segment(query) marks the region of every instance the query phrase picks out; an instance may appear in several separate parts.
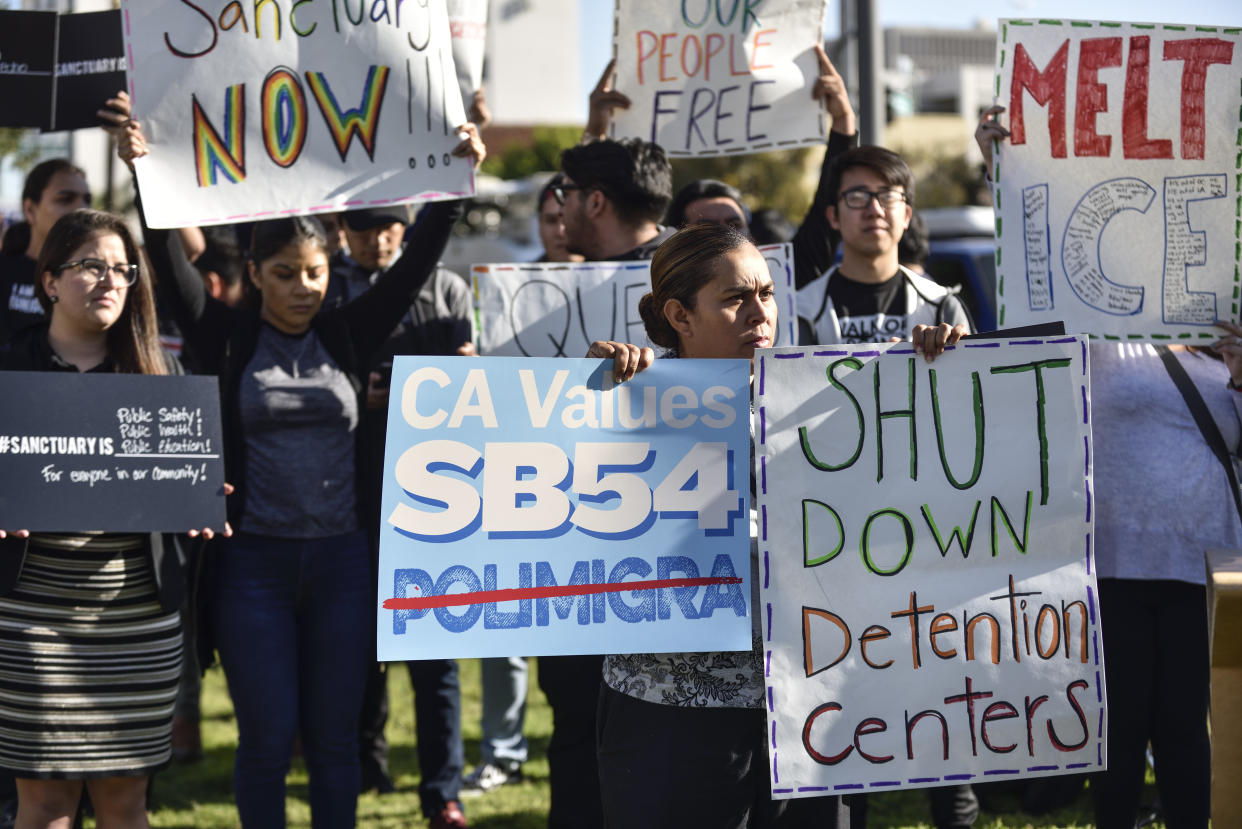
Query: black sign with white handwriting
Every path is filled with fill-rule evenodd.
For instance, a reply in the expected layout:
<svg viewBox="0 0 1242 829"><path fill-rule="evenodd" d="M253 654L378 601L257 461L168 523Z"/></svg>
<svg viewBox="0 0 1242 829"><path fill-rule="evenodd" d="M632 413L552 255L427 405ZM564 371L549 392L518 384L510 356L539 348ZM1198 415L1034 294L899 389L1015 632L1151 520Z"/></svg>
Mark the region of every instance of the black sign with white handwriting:
<svg viewBox="0 0 1242 829"><path fill-rule="evenodd" d="M225 521L224 481L217 381L213 378L48 372L8 372L0 374L0 526L6 530L180 532L195 528L223 529Z"/></svg>

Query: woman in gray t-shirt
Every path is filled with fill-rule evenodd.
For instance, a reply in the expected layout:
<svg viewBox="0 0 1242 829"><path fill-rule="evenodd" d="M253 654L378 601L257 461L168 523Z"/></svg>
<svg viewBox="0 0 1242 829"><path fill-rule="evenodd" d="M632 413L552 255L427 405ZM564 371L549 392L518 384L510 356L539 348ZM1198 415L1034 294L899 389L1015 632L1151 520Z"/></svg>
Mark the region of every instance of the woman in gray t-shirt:
<svg viewBox="0 0 1242 829"><path fill-rule="evenodd" d="M226 477L237 486L228 506L236 536L209 553L210 622L233 701L240 734L234 773L235 798L243 826L285 826L285 781L295 737L299 735L309 771L310 804L316 827L354 827L359 780L358 723L368 663L374 659L373 640L375 586L360 496L358 451L367 419L360 417L371 360L433 273L461 209L461 202L438 202L425 209L405 253L366 293L342 307L322 308L329 276L326 236L314 217L285 218L255 225L247 273L257 301L236 309L209 297L174 233L143 227L152 262L166 284L162 296L206 373L219 375L224 428ZM128 161L146 151L137 123L128 121L119 140L122 158ZM452 154L481 161L486 152L473 125L464 126L467 136Z"/></svg>

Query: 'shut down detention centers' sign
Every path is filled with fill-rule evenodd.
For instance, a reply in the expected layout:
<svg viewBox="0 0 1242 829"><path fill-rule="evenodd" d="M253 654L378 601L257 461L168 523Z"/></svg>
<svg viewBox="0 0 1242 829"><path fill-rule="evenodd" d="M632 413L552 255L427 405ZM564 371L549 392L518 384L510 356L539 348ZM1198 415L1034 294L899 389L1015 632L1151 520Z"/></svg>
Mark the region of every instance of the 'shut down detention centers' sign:
<svg viewBox="0 0 1242 829"><path fill-rule="evenodd" d="M1085 336L961 342L929 365L908 343L775 349L756 358L756 461L762 628L770 736L769 755L773 797L792 798L1098 770L1105 767L1105 688L1092 559L1090 403Z"/></svg>
<svg viewBox="0 0 1242 829"><path fill-rule="evenodd" d="M124 0L122 11L135 117L142 121L151 152L137 166L147 219L155 227L219 224L473 195L473 162L449 154L460 139L454 129L466 121L453 59L445 1L375 4L243 3L203 0L193 3L155 3Z"/></svg>

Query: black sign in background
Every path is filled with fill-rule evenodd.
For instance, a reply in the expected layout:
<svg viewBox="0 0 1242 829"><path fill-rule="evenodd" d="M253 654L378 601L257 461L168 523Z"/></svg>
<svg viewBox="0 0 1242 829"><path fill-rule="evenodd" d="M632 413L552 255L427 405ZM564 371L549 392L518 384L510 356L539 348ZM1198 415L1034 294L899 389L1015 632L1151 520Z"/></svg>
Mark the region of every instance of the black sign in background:
<svg viewBox="0 0 1242 829"><path fill-rule="evenodd" d="M61 15L59 21L58 66L62 67L83 62L108 61L115 67L113 71L58 75L56 79L56 104L50 129L58 131L100 126L96 112L106 100L127 88L121 13L119 9L105 11Z"/></svg>
<svg viewBox="0 0 1242 829"><path fill-rule="evenodd" d="M222 531L225 521L224 481L217 380L209 377L192 377L46 372L6 372L0 376L0 526L6 530L65 531L180 532L208 527Z"/></svg>
<svg viewBox="0 0 1242 829"><path fill-rule="evenodd" d="M49 128L54 81L53 76L56 46L57 12L0 11L0 102L0 126Z"/></svg>

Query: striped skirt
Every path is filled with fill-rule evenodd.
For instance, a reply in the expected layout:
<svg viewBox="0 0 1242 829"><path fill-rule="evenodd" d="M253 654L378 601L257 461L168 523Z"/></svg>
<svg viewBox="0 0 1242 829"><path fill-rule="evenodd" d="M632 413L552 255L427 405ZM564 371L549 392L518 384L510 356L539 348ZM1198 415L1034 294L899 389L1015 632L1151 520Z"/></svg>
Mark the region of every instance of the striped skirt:
<svg viewBox="0 0 1242 829"><path fill-rule="evenodd" d="M85 778L147 775L167 764L171 755L171 723L180 675L182 643L179 613L165 613L160 607L142 535L40 535L32 538L19 581L10 595L0 598L0 766L23 778Z"/></svg>

